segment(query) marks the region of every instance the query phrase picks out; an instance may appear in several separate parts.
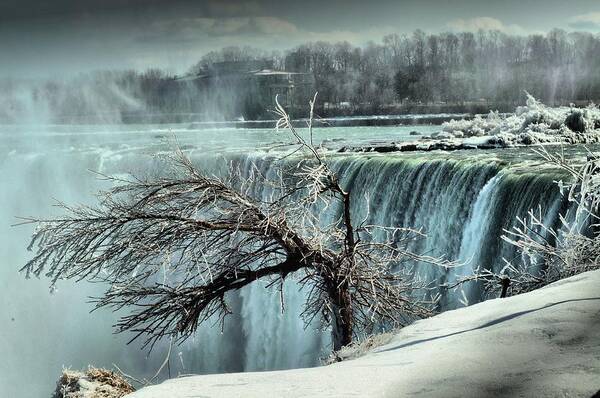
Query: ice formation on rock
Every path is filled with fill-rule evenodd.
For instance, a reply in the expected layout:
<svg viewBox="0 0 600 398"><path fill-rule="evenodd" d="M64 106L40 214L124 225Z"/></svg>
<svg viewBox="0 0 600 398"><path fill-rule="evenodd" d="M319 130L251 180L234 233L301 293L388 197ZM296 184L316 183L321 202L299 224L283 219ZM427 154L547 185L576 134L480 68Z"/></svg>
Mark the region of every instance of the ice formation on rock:
<svg viewBox="0 0 600 398"><path fill-rule="evenodd" d="M541 103L528 93L526 106L517 107L513 114L504 115L492 110L487 116L476 115L472 120L452 120L442 124L442 132L439 136L453 136L457 138L490 136L488 143L500 147L516 145L527 145L556 142L569 143L583 143L598 142L600 135L600 109L592 104L586 108L562 107L548 107Z"/></svg>

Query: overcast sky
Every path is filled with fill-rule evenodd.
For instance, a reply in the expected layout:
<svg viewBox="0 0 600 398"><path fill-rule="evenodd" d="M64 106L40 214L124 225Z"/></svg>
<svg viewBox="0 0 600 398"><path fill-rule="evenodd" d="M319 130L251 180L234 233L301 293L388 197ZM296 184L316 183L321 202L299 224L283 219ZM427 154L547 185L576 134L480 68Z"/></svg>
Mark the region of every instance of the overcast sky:
<svg viewBox="0 0 600 398"><path fill-rule="evenodd" d="M307 41L324 40L332 41L347 40L355 44L363 44L370 40L379 41L387 32L407 33L419 28L429 32L472 30L483 28L497 29L510 33L522 34L547 31L555 27L600 33L600 0L594 0L453 0L438 1L430 0L307 0L303 1L273 0L167 0L0 0L0 76L19 76L26 77L67 75L81 71L111 68L128 68L143 69L153 66L165 68L178 73L184 71L208 51L231 45L246 45L268 49L286 49Z"/></svg>

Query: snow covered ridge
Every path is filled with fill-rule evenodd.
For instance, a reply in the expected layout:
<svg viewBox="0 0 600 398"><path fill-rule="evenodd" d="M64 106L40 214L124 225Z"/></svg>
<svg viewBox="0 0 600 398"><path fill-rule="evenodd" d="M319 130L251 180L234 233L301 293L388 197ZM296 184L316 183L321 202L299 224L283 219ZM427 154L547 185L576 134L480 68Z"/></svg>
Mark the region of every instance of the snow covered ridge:
<svg viewBox="0 0 600 398"><path fill-rule="evenodd" d="M508 298L491 300L421 320L403 329L385 345L374 349L363 357L322 367L284 371L205 375L169 380L159 385L144 388L126 397L130 398L247 397L402 397L406 396L427 397L591 397L600 390L600 275L600 271L590 271L555 283L532 292Z"/></svg>
<svg viewBox="0 0 600 398"><path fill-rule="evenodd" d="M366 146L341 148L338 152L375 152L418 151L474 149L489 149L538 144L560 143L567 144L592 143L600 142L600 109L595 105L591 105L586 108L578 108L562 107L554 108L543 105L528 93L528 98L525 106L518 107L513 114L502 114L492 111L485 117L478 115L469 120L453 120L443 123L441 132L428 137L422 137L419 141L398 143L376 143Z"/></svg>

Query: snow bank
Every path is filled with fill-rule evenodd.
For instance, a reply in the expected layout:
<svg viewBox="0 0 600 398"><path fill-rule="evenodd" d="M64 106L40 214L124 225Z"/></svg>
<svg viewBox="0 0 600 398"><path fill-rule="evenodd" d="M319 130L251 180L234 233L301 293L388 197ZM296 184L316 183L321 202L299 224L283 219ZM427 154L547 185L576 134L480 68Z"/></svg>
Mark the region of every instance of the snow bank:
<svg viewBox="0 0 600 398"><path fill-rule="evenodd" d="M156 386L147 387L126 397L133 398L244 397L401 397L406 396L429 397L468 397L511 396L544 397L590 397L600 389L600 271L593 271L569 278L530 293L505 299L497 299L452 311L421 321L403 329L388 343L357 359L316 368L272 372L207 375L173 379Z"/></svg>
<svg viewBox="0 0 600 398"><path fill-rule="evenodd" d="M596 142L600 131L600 109L593 105L584 109L564 107L552 108L544 105L528 94L526 106L518 107L514 114L501 115L497 112L490 112L486 117L478 116L471 120L452 120L442 124L443 134L458 137L471 137L494 136L495 141L505 146L518 144L527 145L552 142L579 143Z"/></svg>

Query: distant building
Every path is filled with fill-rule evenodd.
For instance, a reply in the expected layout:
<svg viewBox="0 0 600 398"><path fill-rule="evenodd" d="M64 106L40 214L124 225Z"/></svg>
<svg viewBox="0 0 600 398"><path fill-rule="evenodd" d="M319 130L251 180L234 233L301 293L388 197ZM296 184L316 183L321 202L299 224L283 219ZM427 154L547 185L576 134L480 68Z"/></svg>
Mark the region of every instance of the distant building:
<svg viewBox="0 0 600 398"><path fill-rule="evenodd" d="M202 70L198 74L179 78L178 82L194 83L203 94L199 101L215 101L229 111L233 112L232 116L242 116L247 119L266 118L268 109L273 109L275 96L278 95L280 103L290 109L306 105L316 89L313 74L291 72L274 69L272 62L262 61L240 61L238 62L222 62L214 63Z"/></svg>

